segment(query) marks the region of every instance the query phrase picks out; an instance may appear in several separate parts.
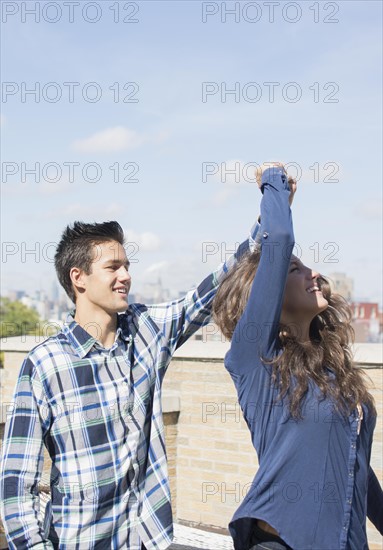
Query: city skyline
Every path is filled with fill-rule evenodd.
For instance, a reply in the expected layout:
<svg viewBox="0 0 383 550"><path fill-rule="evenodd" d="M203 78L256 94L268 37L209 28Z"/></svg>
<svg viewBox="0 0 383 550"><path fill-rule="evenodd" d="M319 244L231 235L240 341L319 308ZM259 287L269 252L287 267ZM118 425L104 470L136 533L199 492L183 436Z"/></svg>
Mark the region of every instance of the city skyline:
<svg viewBox="0 0 383 550"><path fill-rule="evenodd" d="M141 285L141 290L134 290L130 288L128 304L135 303L158 303L171 300L175 300L182 297L189 289L177 290L164 286L162 279L159 277L151 282L147 282ZM45 288L34 289L28 292L26 289L10 289L1 296L15 300L19 300L26 297L35 300L46 298L53 303L66 303L67 310L71 309L74 305L57 280L52 280L52 284ZM331 285L333 292L340 294L351 304L363 303L378 304L379 310L382 311L382 303L378 301L368 300L355 294L354 290L355 284L354 279L347 274L338 271L327 274L327 277Z"/></svg>

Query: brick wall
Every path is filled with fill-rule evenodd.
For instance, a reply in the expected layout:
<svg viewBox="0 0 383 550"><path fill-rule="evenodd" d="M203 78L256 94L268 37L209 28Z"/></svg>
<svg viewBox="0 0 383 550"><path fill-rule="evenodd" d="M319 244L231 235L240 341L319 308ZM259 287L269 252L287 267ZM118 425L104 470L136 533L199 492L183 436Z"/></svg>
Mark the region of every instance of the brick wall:
<svg viewBox="0 0 383 550"><path fill-rule="evenodd" d="M4 368L0 370L0 402L1 406L0 411L0 423L4 423L6 420L7 406L11 403L13 392L15 388L16 382L21 366L26 354L23 352L4 352Z"/></svg>
<svg viewBox="0 0 383 550"><path fill-rule="evenodd" d="M176 517L177 513L177 452L178 430L178 422L179 414L178 410L173 412L165 412L164 415L165 436L168 464L168 469L170 481L170 486L172 501L172 506L173 516Z"/></svg>
<svg viewBox="0 0 383 550"><path fill-rule="evenodd" d="M207 362L178 359L173 359L164 382L164 389L178 390L182 402L178 424L177 467L177 518L183 522L225 528L234 510L242 499L242 495L257 469L257 460L233 390L231 379L224 369L221 361Z"/></svg>
<svg viewBox="0 0 383 550"><path fill-rule="evenodd" d="M170 365L164 381L164 418L174 518L181 523L213 528L223 532L243 497L257 470L257 462L248 431L239 408L233 384L223 365L223 349L208 360L202 352L187 352L189 343L180 349ZM375 433L372 457L372 465L379 479L382 480L383 456L382 434L383 430L383 401L383 368L366 369L371 378L378 411L378 420ZM6 403L10 402L21 363L26 354L5 352L5 370L0 369L0 397L2 404L3 417L0 422L5 420ZM374 528L369 527L370 550L382 550L382 539ZM200 342L200 350L207 350L207 346ZM45 468L48 477L49 464L47 460Z"/></svg>

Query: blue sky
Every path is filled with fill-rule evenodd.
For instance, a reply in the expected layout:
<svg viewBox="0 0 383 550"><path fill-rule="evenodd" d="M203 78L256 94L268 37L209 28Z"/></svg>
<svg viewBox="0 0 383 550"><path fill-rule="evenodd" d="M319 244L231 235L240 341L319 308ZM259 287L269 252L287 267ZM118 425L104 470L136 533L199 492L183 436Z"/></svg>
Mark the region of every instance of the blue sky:
<svg viewBox="0 0 383 550"><path fill-rule="evenodd" d="M245 238L259 211L260 194L252 178L251 165L274 159L290 163L292 174L298 164L301 177L293 211L295 235L303 261L325 273L344 272L355 279L355 298L381 301L382 260L381 113L381 2L276 2L272 22L268 2L239 2L236 15L225 14L236 2L164 1L118 2L119 22L115 22L117 2L71 2L75 20L69 23L69 9L61 2L2 2L2 234L2 294L12 289L50 289L55 276L52 262L53 248L65 226L77 219L88 221L118 220L125 229L135 259L132 265L133 292L143 290L145 283L161 277L164 285L175 292L189 289L224 259L225 252ZM39 164L40 182L22 172ZM203 258L204 243L216 243L215 252ZM225 177L220 168L237 168L238 177ZM138 166L137 182L122 181ZM114 181L115 172L109 166L119 166L120 181ZM23 93L39 84L37 96ZM213 92L203 99L204 85ZM34 5L38 15L24 13ZM223 93L236 87L238 95ZM69 165L73 166L74 176L70 182ZM68 96L72 82L73 102ZM138 22L122 22L130 17ZM122 102L128 97L138 102ZM53 103L56 92L62 96ZM91 101L99 93L99 101Z"/></svg>

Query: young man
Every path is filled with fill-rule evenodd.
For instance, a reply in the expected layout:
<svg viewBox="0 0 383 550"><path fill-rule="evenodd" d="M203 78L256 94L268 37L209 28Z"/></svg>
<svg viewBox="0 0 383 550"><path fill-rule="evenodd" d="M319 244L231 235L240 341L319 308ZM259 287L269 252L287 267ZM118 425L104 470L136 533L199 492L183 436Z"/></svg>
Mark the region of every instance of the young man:
<svg viewBox="0 0 383 550"><path fill-rule="evenodd" d="M34 348L24 361L14 395L14 409L7 422L0 477L0 496L3 519L10 548L77 550L104 549L154 550L168 548L172 539L172 518L161 406L161 387L164 374L175 350L210 319L212 302L219 284L243 253L254 247L258 224L254 226L251 235L225 263L182 299L165 304L149 306L134 303L128 307L128 295L131 282L122 229L117 222L90 224L76 222L65 230L56 252L55 265L60 282L75 305L62 331ZM52 460L51 483L51 501L46 510L44 522L40 514L38 487L43 465L43 444L47 449Z"/></svg>

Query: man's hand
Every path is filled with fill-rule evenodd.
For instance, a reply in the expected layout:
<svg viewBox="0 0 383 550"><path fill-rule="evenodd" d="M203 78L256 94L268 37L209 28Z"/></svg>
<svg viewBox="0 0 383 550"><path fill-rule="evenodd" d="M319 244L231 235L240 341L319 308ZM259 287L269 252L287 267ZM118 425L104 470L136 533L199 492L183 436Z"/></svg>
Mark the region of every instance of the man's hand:
<svg viewBox="0 0 383 550"><path fill-rule="evenodd" d="M260 167L256 169L255 173L257 182L259 189L262 185L262 176L266 169L275 167L282 168L287 176L290 189L289 204L292 205L292 204L297 187L296 179L286 174L286 172L283 163L279 162L264 162Z"/></svg>

